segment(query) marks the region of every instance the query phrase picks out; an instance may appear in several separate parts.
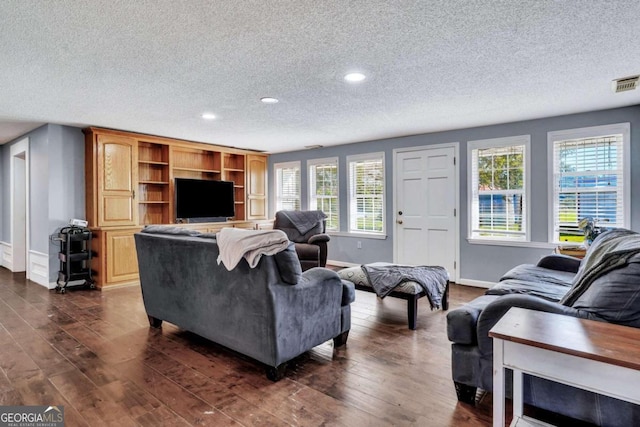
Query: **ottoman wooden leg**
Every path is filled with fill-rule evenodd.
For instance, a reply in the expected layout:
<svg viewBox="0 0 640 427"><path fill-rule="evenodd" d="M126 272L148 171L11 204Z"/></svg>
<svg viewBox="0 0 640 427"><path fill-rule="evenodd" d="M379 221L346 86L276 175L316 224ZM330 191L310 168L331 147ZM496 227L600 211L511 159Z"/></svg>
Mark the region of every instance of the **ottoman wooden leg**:
<svg viewBox="0 0 640 427"><path fill-rule="evenodd" d="M449 302L449 287L450 283L448 280L446 286L442 299L442 304L441 302L442 308L443 312L444 311L448 310Z"/></svg>
<svg viewBox="0 0 640 427"><path fill-rule="evenodd" d="M411 295L407 300L408 325L409 329L414 330L416 329L417 315L418 299L416 295Z"/></svg>

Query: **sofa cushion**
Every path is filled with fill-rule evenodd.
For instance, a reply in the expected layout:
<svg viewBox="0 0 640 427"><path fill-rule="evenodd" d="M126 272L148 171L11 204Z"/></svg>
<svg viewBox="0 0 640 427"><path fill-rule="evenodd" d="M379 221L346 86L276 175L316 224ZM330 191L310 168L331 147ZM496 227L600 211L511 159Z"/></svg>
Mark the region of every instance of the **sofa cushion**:
<svg viewBox="0 0 640 427"><path fill-rule="evenodd" d="M536 296L550 301L557 302L568 292L571 287L568 284L562 285L551 283L535 281L512 279L508 279L500 282L486 292L486 295L497 295L520 294Z"/></svg>
<svg viewBox="0 0 640 427"><path fill-rule="evenodd" d="M286 249L274 255L275 260L282 280L287 283L293 285L297 284L302 276L302 269L293 242L291 242Z"/></svg>
<svg viewBox="0 0 640 427"><path fill-rule="evenodd" d="M320 250L319 246L311 244L301 243L295 243L295 249L299 258L299 259L308 260L308 259L317 260L319 257Z"/></svg>
<svg viewBox="0 0 640 427"><path fill-rule="evenodd" d="M563 286L571 286L575 276L574 272L561 271L545 268L530 264L521 264L511 269L501 277L500 281L511 279L521 280L529 282L540 282L557 284Z"/></svg>
<svg viewBox="0 0 640 427"><path fill-rule="evenodd" d="M629 264L621 268L611 271L595 280L578 298L571 306L577 309L586 311L608 322L631 326L640 327L640 255L636 255Z"/></svg>
<svg viewBox="0 0 640 427"><path fill-rule="evenodd" d="M157 225L146 225L141 231L142 233L155 234L183 235L186 236L198 236L202 233L198 231L177 226Z"/></svg>
<svg viewBox="0 0 640 427"><path fill-rule="evenodd" d="M459 308L451 310L447 313L447 331L448 339L455 343L469 345L477 343L477 321L480 314L487 305L499 298L499 296L485 295L477 298Z"/></svg>

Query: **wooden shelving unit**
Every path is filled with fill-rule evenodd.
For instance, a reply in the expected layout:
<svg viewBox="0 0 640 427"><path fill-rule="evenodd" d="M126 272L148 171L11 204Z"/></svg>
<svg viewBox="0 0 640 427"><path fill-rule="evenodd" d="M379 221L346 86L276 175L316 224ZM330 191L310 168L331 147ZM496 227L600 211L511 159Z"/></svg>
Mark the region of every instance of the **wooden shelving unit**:
<svg viewBox="0 0 640 427"><path fill-rule="evenodd" d="M195 224L180 224L184 226L212 233L224 227L256 228L260 221L266 221L266 155L233 148L115 130L90 127L85 130L86 216L95 238L92 242L92 249L96 254L96 261L92 267L96 274L96 285L100 288L125 284L136 280L138 276L134 236L145 224L175 224L175 178L183 178L232 181L234 185L235 216L225 223Z"/></svg>
<svg viewBox="0 0 640 427"><path fill-rule="evenodd" d="M236 207L235 212L236 210L235 220L243 220L246 218L245 213L245 202L246 198L245 185L245 173L246 167L244 154L224 153L222 164L223 180L234 182L234 198Z"/></svg>
<svg viewBox="0 0 640 427"><path fill-rule="evenodd" d="M158 224L170 222L170 207L171 203L170 196L169 149L169 145L149 142L138 141L138 220L141 225L154 224Z"/></svg>

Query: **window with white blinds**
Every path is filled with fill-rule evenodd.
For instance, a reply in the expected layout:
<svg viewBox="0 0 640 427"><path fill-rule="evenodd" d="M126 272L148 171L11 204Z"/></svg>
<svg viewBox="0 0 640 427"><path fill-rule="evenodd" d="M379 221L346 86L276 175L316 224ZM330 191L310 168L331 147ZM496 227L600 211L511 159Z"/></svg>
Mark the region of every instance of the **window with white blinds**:
<svg viewBox="0 0 640 427"><path fill-rule="evenodd" d="M301 206L300 200L301 200L300 190L301 186L300 181L300 162L289 162L285 163L274 163L276 187L276 210L300 210Z"/></svg>
<svg viewBox="0 0 640 427"><path fill-rule="evenodd" d="M349 231L381 234L385 233L385 215L384 210L385 184L384 161L384 152L354 156L347 156L349 191Z"/></svg>
<svg viewBox="0 0 640 427"><path fill-rule="evenodd" d="M598 226L607 228L618 227L629 227L629 172L628 168L630 127L628 123L555 132L550 132L548 136L551 156L552 186L552 229L550 233L551 242L583 242L585 233L577 227L582 218L593 218Z"/></svg>
<svg viewBox="0 0 640 427"><path fill-rule="evenodd" d="M529 241L529 194L528 171L530 135L512 137L473 141L468 142L469 160L469 196L470 216L469 237L473 239L483 239L517 241Z"/></svg>
<svg viewBox="0 0 640 427"><path fill-rule="evenodd" d="M308 161L309 183L309 210L321 210L327 215L326 224L327 231L339 231L339 191L338 168L338 158L331 158L329 159L316 159Z"/></svg>

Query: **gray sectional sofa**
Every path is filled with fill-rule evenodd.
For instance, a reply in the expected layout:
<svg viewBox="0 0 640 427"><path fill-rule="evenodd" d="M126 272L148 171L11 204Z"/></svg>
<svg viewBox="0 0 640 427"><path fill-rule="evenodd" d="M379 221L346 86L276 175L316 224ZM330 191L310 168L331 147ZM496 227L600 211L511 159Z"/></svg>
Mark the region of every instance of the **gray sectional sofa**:
<svg viewBox="0 0 640 427"><path fill-rule="evenodd" d="M605 232L598 237L589 248L583 260L561 255L546 256L535 265L520 265L507 272L496 286L488 290L486 294L447 314L447 333L452 345L452 374L459 400L473 404L477 389L492 391L493 385L492 371L493 355L492 340L487 333L512 306L619 324L634 327L640 327L640 234L627 230L618 229ZM604 426L623 426L640 425L640 406L534 377L524 376L524 403L574 419Z"/></svg>
<svg viewBox="0 0 640 427"><path fill-rule="evenodd" d="M150 226L136 234L135 239L144 305L152 327L160 327L165 320L265 364L268 377L274 381L283 377L286 362L320 344L333 339L336 346L345 344L350 327L350 303L354 301L355 291L352 283L341 281L337 274L329 269L317 268L302 272L293 244L284 251L271 256L262 256L256 268L250 268L244 258L231 272L216 261L220 252L214 236L175 227Z"/></svg>

